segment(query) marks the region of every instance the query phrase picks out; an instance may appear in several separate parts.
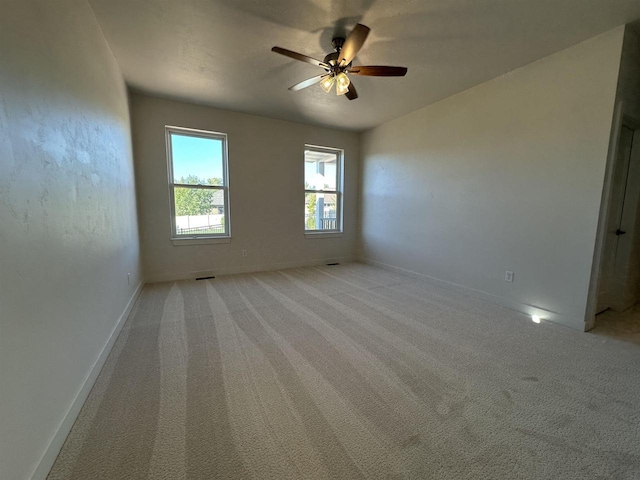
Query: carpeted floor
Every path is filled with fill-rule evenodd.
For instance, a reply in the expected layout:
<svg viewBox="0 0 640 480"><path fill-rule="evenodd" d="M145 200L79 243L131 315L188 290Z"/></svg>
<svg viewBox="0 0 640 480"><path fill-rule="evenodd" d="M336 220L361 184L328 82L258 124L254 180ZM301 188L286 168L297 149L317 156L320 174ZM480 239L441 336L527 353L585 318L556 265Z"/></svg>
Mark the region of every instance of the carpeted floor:
<svg viewBox="0 0 640 480"><path fill-rule="evenodd" d="M595 328L588 333L592 334L610 337L637 344L640 349L640 303L623 312L619 312L608 310L597 315L595 323Z"/></svg>
<svg viewBox="0 0 640 480"><path fill-rule="evenodd" d="M221 277L207 281L189 281L146 285L51 473L50 479L455 479L640 479L640 346L590 335L546 323L537 326L524 315L360 263Z"/></svg>

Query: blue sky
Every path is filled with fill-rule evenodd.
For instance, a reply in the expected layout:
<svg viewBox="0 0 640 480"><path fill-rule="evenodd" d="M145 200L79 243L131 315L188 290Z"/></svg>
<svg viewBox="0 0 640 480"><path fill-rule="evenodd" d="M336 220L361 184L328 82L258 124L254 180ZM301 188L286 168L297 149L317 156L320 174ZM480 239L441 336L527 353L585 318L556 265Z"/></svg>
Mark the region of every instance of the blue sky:
<svg viewBox="0 0 640 480"><path fill-rule="evenodd" d="M178 180L189 175L195 175L202 179L217 178L223 178L222 168L223 164L222 159L222 141L217 139L194 137L172 133L171 138L173 165L174 178Z"/></svg>

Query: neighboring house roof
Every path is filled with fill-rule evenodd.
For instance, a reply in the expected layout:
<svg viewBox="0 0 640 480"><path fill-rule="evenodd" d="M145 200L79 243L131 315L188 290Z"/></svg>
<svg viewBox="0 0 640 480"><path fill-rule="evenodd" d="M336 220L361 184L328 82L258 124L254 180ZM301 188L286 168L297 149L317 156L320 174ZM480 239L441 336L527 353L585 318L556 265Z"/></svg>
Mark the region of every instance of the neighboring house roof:
<svg viewBox="0 0 640 480"><path fill-rule="evenodd" d="M215 192L213 196L212 204L217 207L223 207L224 205L224 191L222 190L215 190Z"/></svg>

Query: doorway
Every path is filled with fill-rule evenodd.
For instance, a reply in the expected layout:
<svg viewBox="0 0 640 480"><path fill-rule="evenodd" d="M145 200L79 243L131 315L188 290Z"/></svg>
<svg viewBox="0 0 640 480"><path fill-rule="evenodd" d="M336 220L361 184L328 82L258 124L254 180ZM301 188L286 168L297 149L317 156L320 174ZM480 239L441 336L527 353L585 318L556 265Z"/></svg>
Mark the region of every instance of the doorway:
<svg viewBox="0 0 640 480"><path fill-rule="evenodd" d="M611 317L611 312L621 312L627 310L640 302L640 131L635 123L625 118L622 122L612 175L611 185L604 237L597 293L595 313L609 312L607 318ZM596 323L601 317L596 317Z"/></svg>
<svg viewBox="0 0 640 480"><path fill-rule="evenodd" d="M627 124L623 124L621 129L612 181L612 186L608 212L597 298L596 309L596 315L608 309L621 311L623 303L621 297L621 283L623 275L621 270L624 253L632 236L630 221L632 207L633 185L629 185L633 179L631 168L631 161L635 131Z"/></svg>

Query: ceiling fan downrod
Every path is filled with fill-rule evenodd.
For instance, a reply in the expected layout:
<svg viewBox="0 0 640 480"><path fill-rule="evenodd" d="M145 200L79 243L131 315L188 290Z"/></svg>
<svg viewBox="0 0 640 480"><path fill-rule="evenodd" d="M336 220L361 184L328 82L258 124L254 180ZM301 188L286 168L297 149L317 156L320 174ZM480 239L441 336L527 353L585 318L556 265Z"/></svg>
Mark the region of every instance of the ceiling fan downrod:
<svg viewBox="0 0 640 480"><path fill-rule="evenodd" d="M331 42L333 46L337 53L340 53L345 41L345 38L341 37L334 37Z"/></svg>

